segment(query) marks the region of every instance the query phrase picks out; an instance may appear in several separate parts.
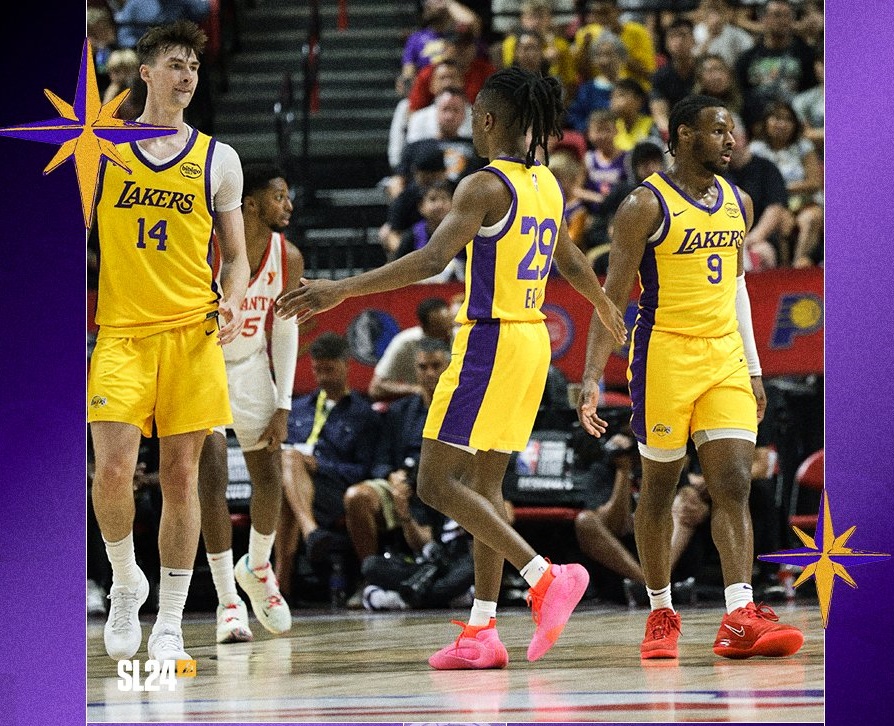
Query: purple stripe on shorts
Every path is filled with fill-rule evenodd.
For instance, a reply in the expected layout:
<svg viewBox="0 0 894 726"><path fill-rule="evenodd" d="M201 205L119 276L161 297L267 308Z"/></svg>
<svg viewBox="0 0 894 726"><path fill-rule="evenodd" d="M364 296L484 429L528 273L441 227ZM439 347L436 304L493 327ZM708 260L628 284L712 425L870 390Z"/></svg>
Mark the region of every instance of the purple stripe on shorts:
<svg viewBox="0 0 894 726"><path fill-rule="evenodd" d="M634 351L630 366L631 377L629 385L632 407L631 428L634 435L640 443L646 444L646 414L645 410L646 394L646 376L648 352L652 328L637 323L634 329L633 337Z"/></svg>
<svg viewBox="0 0 894 726"><path fill-rule="evenodd" d="M490 322L479 321L474 323L469 335L457 386L453 393L438 434L438 438L449 442L468 446L471 433L481 407L483 399L492 375L500 330L500 323L496 321Z"/></svg>
<svg viewBox="0 0 894 726"><path fill-rule="evenodd" d="M646 392L645 388L648 348L652 331L655 321L655 313L658 305L659 283L654 247L647 245L640 266L640 277L643 288L639 303L639 310L634 330L633 348L634 352L630 365L631 378L629 386L632 406L631 428L637 440L646 443L645 416Z"/></svg>

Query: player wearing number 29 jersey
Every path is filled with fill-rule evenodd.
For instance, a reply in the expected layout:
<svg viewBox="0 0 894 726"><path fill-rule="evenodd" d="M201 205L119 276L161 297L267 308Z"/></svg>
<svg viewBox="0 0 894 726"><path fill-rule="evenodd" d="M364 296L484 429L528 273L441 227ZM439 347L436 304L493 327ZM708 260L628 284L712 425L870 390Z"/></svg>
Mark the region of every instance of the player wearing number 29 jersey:
<svg viewBox="0 0 894 726"><path fill-rule="evenodd" d="M564 214L564 200L557 182L548 168L538 162L528 169L520 159L498 158L477 173L493 173L505 183L512 195L511 206L505 218L490 228L482 228L468 246L465 281L466 293L464 302L457 315L457 322L466 323L477 320L538 321L546 318L540 310L560 224Z"/></svg>
<svg viewBox="0 0 894 726"><path fill-rule="evenodd" d="M565 204L557 182L548 168L538 162L528 168L521 159L497 158L477 173L497 175L512 193L511 206L502 220L489 227L482 227L467 247L466 295L456 319L463 325L455 338L451 364L439 380L423 434L427 437L476 449L521 450L526 446L542 396L551 355L550 343L541 307Z"/></svg>

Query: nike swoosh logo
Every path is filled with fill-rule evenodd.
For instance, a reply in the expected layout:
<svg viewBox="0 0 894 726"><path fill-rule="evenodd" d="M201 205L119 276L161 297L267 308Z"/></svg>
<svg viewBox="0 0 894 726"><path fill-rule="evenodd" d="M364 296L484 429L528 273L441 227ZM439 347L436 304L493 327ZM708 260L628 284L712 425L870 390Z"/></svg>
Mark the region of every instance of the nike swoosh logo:
<svg viewBox="0 0 894 726"><path fill-rule="evenodd" d="M735 628L727 624L724 626L729 629L733 633L738 636L744 638L745 636L745 632L744 627Z"/></svg>
<svg viewBox="0 0 894 726"><path fill-rule="evenodd" d="M678 216L686 211L685 208L684 210L676 211L677 212L672 212L672 216L674 217Z"/></svg>
<svg viewBox="0 0 894 726"><path fill-rule="evenodd" d="M169 572L168 575L172 577L188 577L191 575L188 573L177 573Z"/></svg>
<svg viewBox="0 0 894 726"><path fill-rule="evenodd" d="M216 331L212 330L210 331L205 331L205 333L206 337L213 334Z"/></svg>

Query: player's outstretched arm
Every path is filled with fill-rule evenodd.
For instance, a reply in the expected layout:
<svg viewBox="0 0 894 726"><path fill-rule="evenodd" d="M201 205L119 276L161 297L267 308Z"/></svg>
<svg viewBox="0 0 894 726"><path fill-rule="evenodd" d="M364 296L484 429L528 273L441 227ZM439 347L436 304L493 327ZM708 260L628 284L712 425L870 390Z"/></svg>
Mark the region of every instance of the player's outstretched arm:
<svg viewBox="0 0 894 726"><path fill-rule="evenodd" d="M371 271L337 281L320 279L312 280L303 277L299 289L285 292L278 298L275 311L282 318L296 317L300 324L314 315L334 307L347 298L401 288L442 272L449 262L473 239L494 201L494 190L501 194L498 187L506 188L496 176L488 173L476 173L461 181L454 194L452 208L426 245L420 249Z"/></svg>
<svg viewBox="0 0 894 726"><path fill-rule="evenodd" d="M643 187L639 187L626 197L615 214L607 275L604 289L608 298L620 310L626 309L632 287L643 256L648 238L656 231L662 220L662 212L658 200L651 191ZM597 315L595 311L588 332L586 360L578 406L579 419L586 432L598 437L605 432L597 413L598 384L615 342L604 326L596 322Z"/></svg>
<svg viewBox="0 0 894 726"><path fill-rule="evenodd" d="M626 341L627 333L623 315L618 308L606 295L584 253L571 240L564 220L560 226L554 259L562 274L576 290L593 304L596 315L618 344L622 344Z"/></svg>

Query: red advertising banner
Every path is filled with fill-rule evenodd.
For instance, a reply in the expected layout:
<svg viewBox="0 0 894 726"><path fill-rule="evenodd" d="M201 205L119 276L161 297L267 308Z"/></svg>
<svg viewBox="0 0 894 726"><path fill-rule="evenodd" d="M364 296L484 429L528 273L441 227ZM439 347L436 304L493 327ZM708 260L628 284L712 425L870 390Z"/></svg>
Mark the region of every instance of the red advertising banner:
<svg viewBox="0 0 894 726"><path fill-rule="evenodd" d="M782 269L747 276L754 329L764 377L792 374L823 373L824 294L823 273L821 267L802 270ZM366 391L376 362L393 336L401 329L417 325L416 308L423 299L437 296L449 301L464 291L460 283L417 285L395 291L349 299L336 308L319 315L301 326L299 357L294 389L296 393L306 392L315 387L306 350L321 332L332 331L348 336L354 358L350 368L349 383L353 388ZM565 280L549 281L543 309L552 344L553 362L571 382L579 381L584 364L586 336L592 308ZM612 353L605 372L607 388L626 388L627 346ZM629 328L634 323L637 298L634 294L625 314ZM92 331L95 292L88 296L88 318Z"/></svg>

